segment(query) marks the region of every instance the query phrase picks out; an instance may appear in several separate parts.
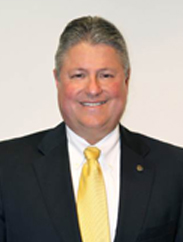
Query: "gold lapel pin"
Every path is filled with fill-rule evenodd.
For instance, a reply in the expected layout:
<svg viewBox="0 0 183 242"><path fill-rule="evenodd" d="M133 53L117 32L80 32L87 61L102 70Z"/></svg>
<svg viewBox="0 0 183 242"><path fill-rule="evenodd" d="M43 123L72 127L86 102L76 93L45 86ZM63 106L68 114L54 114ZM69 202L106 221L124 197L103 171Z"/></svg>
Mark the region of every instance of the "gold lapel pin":
<svg viewBox="0 0 183 242"><path fill-rule="evenodd" d="M138 164L136 167L136 169L139 173L140 172L144 171L144 167L142 165Z"/></svg>

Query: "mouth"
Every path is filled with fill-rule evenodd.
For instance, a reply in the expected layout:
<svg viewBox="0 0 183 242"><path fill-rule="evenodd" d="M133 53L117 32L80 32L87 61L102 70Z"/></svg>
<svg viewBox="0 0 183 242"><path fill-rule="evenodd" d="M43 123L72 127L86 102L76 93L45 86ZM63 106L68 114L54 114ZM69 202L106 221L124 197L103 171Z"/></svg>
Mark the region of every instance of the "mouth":
<svg viewBox="0 0 183 242"><path fill-rule="evenodd" d="M93 107L100 106L108 102L106 101L102 101L100 102L81 102L81 105L88 107Z"/></svg>

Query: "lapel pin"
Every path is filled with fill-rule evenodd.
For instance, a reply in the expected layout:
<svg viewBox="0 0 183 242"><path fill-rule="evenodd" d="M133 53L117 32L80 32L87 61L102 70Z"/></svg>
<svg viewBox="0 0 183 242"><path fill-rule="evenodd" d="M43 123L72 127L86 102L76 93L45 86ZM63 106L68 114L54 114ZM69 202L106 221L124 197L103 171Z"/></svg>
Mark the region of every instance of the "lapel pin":
<svg viewBox="0 0 183 242"><path fill-rule="evenodd" d="M144 167L143 166L139 164L139 165L136 166L136 170L139 172L140 172L144 171Z"/></svg>

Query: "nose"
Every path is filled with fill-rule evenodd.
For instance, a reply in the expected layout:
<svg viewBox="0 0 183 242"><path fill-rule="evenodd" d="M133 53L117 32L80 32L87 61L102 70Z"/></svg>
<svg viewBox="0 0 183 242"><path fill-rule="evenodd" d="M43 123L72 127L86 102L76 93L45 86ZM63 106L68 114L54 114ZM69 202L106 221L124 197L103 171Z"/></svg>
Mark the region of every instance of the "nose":
<svg viewBox="0 0 183 242"><path fill-rule="evenodd" d="M86 89L87 95L92 96L96 96L101 95L99 94L103 91L102 90L101 84L97 78L98 77L90 77L88 80Z"/></svg>

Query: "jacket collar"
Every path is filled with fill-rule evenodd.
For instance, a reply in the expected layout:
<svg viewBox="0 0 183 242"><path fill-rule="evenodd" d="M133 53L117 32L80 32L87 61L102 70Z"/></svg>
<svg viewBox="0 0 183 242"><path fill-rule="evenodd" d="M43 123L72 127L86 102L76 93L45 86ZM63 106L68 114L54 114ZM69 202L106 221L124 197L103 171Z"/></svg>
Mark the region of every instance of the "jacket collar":
<svg viewBox="0 0 183 242"><path fill-rule="evenodd" d="M40 151L44 154L46 154L48 153L57 146L67 142L66 131L65 123L63 122L60 124L55 128L49 131L45 136L41 142L38 147ZM140 134L134 133L130 131L120 124L120 131L121 137L123 144L127 146L128 147L136 153L143 157L147 155L149 153L150 149L142 139L142 138L139 137L139 135Z"/></svg>

